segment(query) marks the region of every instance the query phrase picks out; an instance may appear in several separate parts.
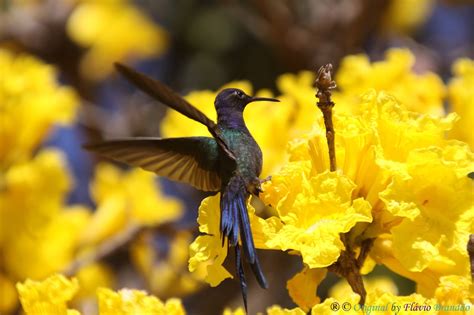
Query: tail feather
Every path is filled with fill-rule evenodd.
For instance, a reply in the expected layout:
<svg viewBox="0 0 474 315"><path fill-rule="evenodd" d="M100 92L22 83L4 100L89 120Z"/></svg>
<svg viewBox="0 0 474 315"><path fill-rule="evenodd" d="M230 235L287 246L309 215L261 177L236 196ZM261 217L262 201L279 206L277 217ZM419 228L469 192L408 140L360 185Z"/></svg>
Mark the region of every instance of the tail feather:
<svg viewBox="0 0 474 315"><path fill-rule="evenodd" d="M258 258L258 256L256 256L255 263L253 264L251 264L251 268L259 284L262 288L266 289L268 288L268 284L261 268Z"/></svg>
<svg viewBox="0 0 474 315"><path fill-rule="evenodd" d="M240 284L242 296L244 303L246 314L248 314L247 299L247 285L244 270L242 265L242 261L240 247L238 244L235 247L235 257L236 269Z"/></svg>
<svg viewBox="0 0 474 315"><path fill-rule="evenodd" d="M251 264L255 264L256 253L252 234L246 205L245 206L246 199L243 195L243 193L239 193L237 199L238 206L239 222L242 245L245 253L247 261Z"/></svg>
<svg viewBox="0 0 474 315"><path fill-rule="evenodd" d="M236 249L236 264L237 271L241 284L242 293L244 295L244 303L246 303L246 293L244 293L244 286L246 288L245 275L242 266L241 250L238 241L239 234L245 256L245 260L251 265L251 268L259 284L263 288L267 288L268 285L262 270L258 259L250 226L249 218L246 204L247 204L248 193L246 192L243 180L239 177L233 177L225 188L221 198L221 231L224 237L229 238L229 246L234 246Z"/></svg>
<svg viewBox="0 0 474 315"><path fill-rule="evenodd" d="M238 218L238 202L234 196L236 194L224 193L221 197L221 203L220 201L221 211L221 226L222 244L227 237L229 241L229 246L236 246L238 243L238 235L239 231Z"/></svg>

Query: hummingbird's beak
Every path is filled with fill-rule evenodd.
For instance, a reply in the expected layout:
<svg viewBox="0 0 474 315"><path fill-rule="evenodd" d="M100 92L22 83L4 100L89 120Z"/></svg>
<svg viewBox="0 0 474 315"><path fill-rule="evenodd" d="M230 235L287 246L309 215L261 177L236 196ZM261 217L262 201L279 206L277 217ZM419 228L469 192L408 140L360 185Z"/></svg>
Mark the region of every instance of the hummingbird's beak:
<svg viewBox="0 0 474 315"><path fill-rule="evenodd" d="M251 99L250 97L249 103L252 102L261 101L276 102L280 102L280 100L274 98L258 97L252 97Z"/></svg>

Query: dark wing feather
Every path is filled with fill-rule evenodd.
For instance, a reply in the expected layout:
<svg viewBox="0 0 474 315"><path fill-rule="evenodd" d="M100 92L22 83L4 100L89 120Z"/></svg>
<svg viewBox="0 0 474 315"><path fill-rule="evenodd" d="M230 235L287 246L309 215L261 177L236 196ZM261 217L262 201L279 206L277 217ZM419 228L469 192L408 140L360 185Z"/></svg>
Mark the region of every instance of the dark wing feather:
<svg viewBox="0 0 474 315"><path fill-rule="evenodd" d="M139 138L112 140L93 144L84 145L84 148L88 149L108 158L150 171L155 172L157 175L167 177L173 180L187 183L203 191L219 191L221 188L221 180L218 172L219 168L218 145L214 138L207 137L189 137L185 138L169 138L165 139L153 138Z"/></svg>
<svg viewBox="0 0 474 315"><path fill-rule="evenodd" d="M159 101L172 108L191 119L199 122L210 128L214 127L215 123L211 120L202 112L192 105L166 85L139 72L138 72L131 68L119 63L115 63L116 69L126 78L136 86L149 95Z"/></svg>
<svg viewBox="0 0 474 315"><path fill-rule="evenodd" d="M235 161L235 157L218 131L215 123L199 110L166 85L154 79L120 63L115 63L116 69L128 80L140 89L157 100L179 112L189 118L201 123L207 127L209 131L217 141L219 145L230 158Z"/></svg>

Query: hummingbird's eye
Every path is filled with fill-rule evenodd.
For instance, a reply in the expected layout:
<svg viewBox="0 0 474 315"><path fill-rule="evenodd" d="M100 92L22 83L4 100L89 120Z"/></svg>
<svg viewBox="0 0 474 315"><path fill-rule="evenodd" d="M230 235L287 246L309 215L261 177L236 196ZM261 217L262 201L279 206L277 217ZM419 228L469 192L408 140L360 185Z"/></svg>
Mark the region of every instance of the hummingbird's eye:
<svg viewBox="0 0 474 315"><path fill-rule="evenodd" d="M235 95L239 98L242 99L244 99L244 93L241 91L235 91L234 94Z"/></svg>

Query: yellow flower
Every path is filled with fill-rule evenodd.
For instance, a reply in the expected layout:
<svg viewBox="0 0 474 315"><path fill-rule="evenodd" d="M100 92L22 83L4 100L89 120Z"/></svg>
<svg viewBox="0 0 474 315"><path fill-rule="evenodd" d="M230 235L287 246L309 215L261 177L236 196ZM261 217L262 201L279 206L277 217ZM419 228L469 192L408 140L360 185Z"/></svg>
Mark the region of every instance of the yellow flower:
<svg viewBox="0 0 474 315"><path fill-rule="evenodd" d="M163 303L161 300L153 296L148 295L145 291L125 289L115 292L106 288L99 288L97 291L99 302L99 311L100 315L122 315L145 314L168 315L184 315L185 311L179 299L170 299Z"/></svg>
<svg viewBox="0 0 474 315"><path fill-rule="evenodd" d="M61 87L57 84L55 69L28 55L15 55L5 50L0 49L0 67L2 74L0 78L0 170L4 170L14 163L28 160L31 156L33 151L48 134L53 124L69 124L73 119L78 103L77 98L73 90L67 87Z"/></svg>
<svg viewBox="0 0 474 315"><path fill-rule="evenodd" d="M451 110L459 114L460 118L455 124L453 129L450 134L450 137L463 141L469 144L472 150L474 150L474 135L471 124L474 119L474 92L472 88L474 85L474 61L466 58L455 61L453 68L453 72L455 76L449 83L449 98Z"/></svg>
<svg viewBox="0 0 474 315"><path fill-rule="evenodd" d="M98 205L96 212L93 215L87 229L83 234L83 242L87 244L99 242L123 230L128 226L137 225L156 225L161 224L179 219L182 214L182 206L176 199L164 196L160 191L156 181L156 177L153 173L144 171L140 169L133 169L127 172L122 172L116 167L109 164L99 164L96 169L96 175L91 187L93 197Z"/></svg>
<svg viewBox="0 0 474 315"><path fill-rule="evenodd" d="M68 310L67 302L71 300L78 290L79 286L77 279L70 280L61 275L54 275L41 282L28 279L23 283L18 283L17 287L22 305L23 309L27 315L65 315L63 314L72 315L80 314L76 311L72 310Z"/></svg>
<svg viewBox="0 0 474 315"><path fill-rule="evenodd" d="M212 286L216 286L227 278L232 278L232 276L222 265L227 255L227 245L222 243L220 229L220 206L219 204L220 196L218 193L216 196L208 197L201 202L198 219L199 227L199 231L206 235L199 235L189 247L189 272L196 272L207 282Z"/></svg>
<svg viewBox="0 0 474 315"><path fill-rule="evenodd" d="M77 5L70 17L67 24L67 31L70 37L81 46L89 48L81 63L81 74L87 78L95 80L102 79L111 72L113 62L125 59L129 57L147 57L162 53L167 45L167 37L165 32L162 28L155 24L142 12L127 0L112 1L108 0L97 1L81 0Z"/></svg>
<svg viewBox="0 0 474 315"><path fill-rule="evenodd" d="M378 91L385 91L393 95L410 110L417 112L438 115L444 114L443 105L443 99L445 95L445 88L440 78L435 73L428 73L420 75L416 74L411 71L414 61L414 57L410 51L406 49L391 49L386 52L386 60L371 63L366 55L358 55L348 56L343 59L336 76L336 81L341 92L334 92L334 102L338 105L334 108L336 112L346 111L359 113L358 105L360 101L359 95L370 89L374 89Z"/></svg>
<svg viewBox="0 0 474 315"><path fill-rule="evenodd" d="M66 167L64 157L56 150L42 150L32 161L25 163L19 163L7 170L4 179L4 188L0 193L0 213L2 217L0 233L2 242L0 247L5 258L3 268L12 278L16 280L28 277L35 278L43 277L66 266L72 258L78 238L89 217L89 213L87 209L78 206L65 209L63 205L66 193L71 185L69 175L64 171ZM47 186L43 183L46 177L49 181ZM31 261L36 261L32 265Z"/></svg>
<svg viewBox="0 0 474 315"><path fill-rule="evenodd" d="M263 201L274 206L283 225L278 231L267 240L265 244L268 248L284 250L294 250L299 252L303 258L303 262L311 268L320 268L329 266L337 260L344 246L339 237L339 233L346 233L359 222L372 222L370 203L360 198L352 200L352 196L355 186L351 180L342 174L325 172L311 177L308 168L303 167L298 170L291 168L291 173L285 170L281 174L277 174L272 177L271 185L266 185L264 193L262 197Z"/></svg>
<svg viewBox="0 0 474 315"><path fill-rule="evenodd" d="M442 146L446 145L446 132L452 128L453 124L457 119L457 114L450 114L445 117L440 118L414 112L407 111L399 101L391 95L383 92L377 93L372 90L363 95L361 107L363 111L361 118L375 130L379 143L383 150L383 159L399 162L404 162L411 151L420 148L424 148L430 146Z"/></svg>
<svg viewBox="0 0 474 315"><path fill-rule="evenodd" d="M17 287L22 305L26 315L81 315L77 310L68 309L67 302L71 301L79 289L79 281L74 278L70 280L66 278L62 275L56 274L42 281L33 281L29 279L22 283L18 283ZM126 289L115 292L106 288L99 288L97 291L98 302L100 315L131 315L140 314L185 315L185 311L180 300L172 298L164 302L154 296L148 295L145 291Z"/></svg>
<svg viewBox="0 0 474 315"><path fill-rule="evenodd" d="M431 271L439 276L444 275L454 275L469 276L469 263L466 247L469 236L474 230L474 215L472 182L467 176L465 166L443 154L443 149L432 147L423 150L413 151L409 154L406 169L407 173L396 176L391 184L381 195L389 212L406 218L397 226L392 229L393 255L407 270L414 272ZM457 146L460 155L468 156L472 168L473 158L466 146ZM431 287L421 293L431 297L436 287Z"/></svg>
<svg viewBox="0 0 474 315"><path fill-rule="evenodd" d="M328 174L329 163L324 128L319 120L311 133L302 138L294 140L289 147L289 162L264 185L263 201L276 209L278 220L260 219L254 215L250 215L257 246L263 248L295 251L301 255L304 263L311 268L323 268L335 262L344 246L339 237L340 233L349 233L346 239L353 248L357 249L361 241L368 238L383 237L390 240L390 251L385 250L383 255L377 252L377 245L373 251L376 262L385 264L391 269L416 281L419 286L418 292L432 298L440 276L452 274L466 275L468 261L465 249L469 233L473 231L472 186L466 174L473 169L472 154L464 143L447 141L444 135L456 119L455 115L439 118L407 111L388 93L371 91L364 95L360 107L364 110L358 115L345 116L336 113L334 120L336 135L336 152L339 170ZM374 261L370 258L364 273L369 271ZM304 300L300 298L299 303L305 307ZM425 232L423 237L419 237L420 230Z"/></svg>
<svg viewBox="0 0 474 315"><path fill-rule="evenodd" d="M169 240L170 244L169 249L166 254L159 251L157 251L154 239L152 234L144 234L134 242L131 248L131 253L134 264L137 266L150 287L152 293L160 297L183 296L193 293L201 287L203 282L195 273L190 273L187 267L189 255L189 246L192 240L192 234L186 231L180 231Z"/></svg>

